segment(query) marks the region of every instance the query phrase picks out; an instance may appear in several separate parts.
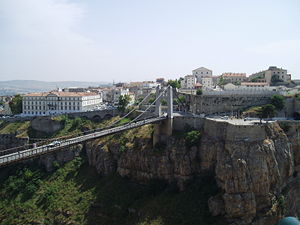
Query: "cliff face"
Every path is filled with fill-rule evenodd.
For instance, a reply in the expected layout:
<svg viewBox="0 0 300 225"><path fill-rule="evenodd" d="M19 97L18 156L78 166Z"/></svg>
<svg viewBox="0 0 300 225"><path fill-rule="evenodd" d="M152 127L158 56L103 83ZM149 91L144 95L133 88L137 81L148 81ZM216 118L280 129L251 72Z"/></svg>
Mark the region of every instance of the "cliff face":
<svg viewBox="0 0 300 225"><path fill-rule="evenodd" d="M300 208L299 200L300 192L299 186L300 146L299 134L300 130L300 124L292 123L288 124L289 130L285 124L285 133L276 122L266 125L244 126L232 125L228 123L205 120L200 145L188 148L183 138L170 137L165 146L152 147L150 139L135 139L135 147L124 150L119 143L104 145L87 144L89 163L97 168L99 174L108 174L112 172L117 172L122 176L129 177L140 182L144 182L153 178L163 179L172 182L176 182L183 191L187 182L197 176L208 172L214 175L220 190L218 195L211 197L208 204L212 214L224 216L228 220L228 224L232 223L237 225L248 224L258 225L267 224L276 224L280 216L287 215L300 216L299 212Z"/></svg>

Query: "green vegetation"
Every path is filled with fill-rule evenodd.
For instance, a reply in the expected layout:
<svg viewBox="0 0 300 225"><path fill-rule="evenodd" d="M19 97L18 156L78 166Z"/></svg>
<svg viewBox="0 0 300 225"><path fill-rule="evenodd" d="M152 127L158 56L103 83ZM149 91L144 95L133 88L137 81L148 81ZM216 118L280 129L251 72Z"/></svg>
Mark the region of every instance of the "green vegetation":
<svg viewBox="0 0 300 225"><path fill-rule="evenodd" d="M177 79L173 80L168 80L168 85L169 85L174 88L181 88L181 84L180 83L181 79L177 80Z"/></svg>
<svg viewBox="0 0 300 225"><path fill-rule="evenodd" d="M253 78L252 77L251 82L258 82L259 79L264 79L264 77L262 76L258 76Z"/></svg>
<svg viewBox="0 0 300 225"><path fill-rule="evenodd" d="M1 124L0 122L0 134L15 134L19 137L25 137L27 136L27 132L30 125L30 123L29 121L23 122L3 122L3 120Z"/></svg>
<svg viewBox="0 0 300 225"><path fill-rule="evenodd" d="M250 115L251 116L257 116L262 119L263 118L267 118L274 117L276 113L276 111L279 111L283 109L285 105L285 97L281 95L273 95L271 98L271 104L264 105L260 106L254 106L244 111L243 114L246 116Z"/></svg>
<svg viewBox="0 0 300 225"><path fill-rule="evenodd" d="M258 112L259 119L260 118L269 118L274 117L276 110L275 106L271 104L269 104L261 106Z"/></svg>
<svg viewBox="0 0 300 225"><path fill-rule="evenodd" d="M150 99L149 97L148 103L151 104L155 101L155 97L151 97Z"/></svg>
<svg viewBox="0 0 300 225"><path fill-rule="evenodd" d="M276 110L280 111L281 110L283 109L285 104L285 100L284 96L280 95L273 95L271 98L271 104L275 106Z"/></svg>
<svg viewBox="0 0 300 225"><path fill-rule="evenodd" d="M23 137L38 138L44 139L61 137L77 135L82 134L86 131L96 129L103 128L107 127L114 122L119 119L119 117L115 117L109 120L98 122L93 121L88 119L79 117L75 118L71 118L65 115L60 115L62 116L53 117L53 120L59 121L63 125L62 128L55 133L51 134L44 133L35 131L30 125L30 121L18 122L6 122L0 121L0 134L15 134L19 137ZM128 122L129 119L119 121L120 124Z"/></svg>
<svg viewBox="0 0 300 225"><path fill-rule="evenodd" d="M186 146L190 148L190 147L199 145L201 140L201 135L200 131L196 130L191 131L187 132L185 136L185 140Z"/></svg>
<svg viewBox="0 0 300 225"><path fill-rule="evenodd" d="M196 92L196 95L202 95L203 93L202 89L198 89Z"/></svg>
<svg viewBox="0 0 300 225"><path fill-rule="evenodd" d="M224 76L221 76L218 83L219 86L223 86L227 84L228 82L222 77Z"/></svg>
<svg viewBox="0 0 300 225"><path fill-rule="evenodd" d="M118 106L118 110L122 112L126 112L125 111L131 100L131 97L128 95L121 95L119 98Z"/></svg>
<svg viewBox="0 0 300 225"><path fill-rule="evenodd" d="M0 190L0 224L7 225L30 224L53 224L96 225L100 224L105 225L180 225L184 224L197 225L223 224L220 220L211 216L208 210L207 203L209 197L216 194L217 190L213 176L203 176L191 183L184 192L179 192L175 185L169 185L162 181L152 180L146 185L140 185L114 175L100 177L93 168L88 166L84 158L78 157L49 174L32 166L25 168L10 168L5 177L2 171Z"/></svg>
<svg viewBox="0 0 300 225"><path fill-rule="evenodd" d="M165 106L167 105L167 101L164 99L162 99L161 102L162 105Z"/></svg>
<svg viewBox="0 0 300 225"><path fill-rule="evenodd" d="M13 114L18 114L22 113L22 96L20 95L15 95L11 101L10 100L9 105Z"/></svg>
<svg viewBox="0 0 300 225"><path fill-rule="evenodd" d="M98 140L97 145L102 145L104 149L108 149L110 145L111 146L115 146L119 147L121 152L124 152L128 150L139 150L150 149L152 146L152 137L154 129L153 125L149 124L141 127L128 130L124 132L107 136L102 138Z"/></svg>

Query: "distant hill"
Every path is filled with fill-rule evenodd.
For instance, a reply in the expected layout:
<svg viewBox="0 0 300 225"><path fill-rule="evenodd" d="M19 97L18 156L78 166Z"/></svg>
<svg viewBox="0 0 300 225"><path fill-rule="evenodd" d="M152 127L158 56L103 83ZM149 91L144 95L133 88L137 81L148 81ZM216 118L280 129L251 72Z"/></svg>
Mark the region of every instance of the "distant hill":
<svg viewBox="0 0 300 225"><path fill-rule="evenodd" d="M58 88L73 87L87 87L91 86L95 87L104 86L108 86L112 85L110 83L100 82L94 82L72 81L65 81L49 82L45 81L29 80L12 80L8 81L0 81L0 96L7 95L23 94L33 92L40 92L53 90Z"/></svg>

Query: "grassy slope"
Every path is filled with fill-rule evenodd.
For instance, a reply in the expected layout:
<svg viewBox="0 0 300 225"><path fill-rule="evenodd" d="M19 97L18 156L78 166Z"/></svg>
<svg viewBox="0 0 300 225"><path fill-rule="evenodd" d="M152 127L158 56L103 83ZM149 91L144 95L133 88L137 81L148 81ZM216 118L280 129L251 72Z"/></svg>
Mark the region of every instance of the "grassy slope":
<svg viewBox="0 0 300 225"><path fill-rule="evenodd" d="M207 207L207 201L209 196L215 194L216 190L215 185L211 179L203 178L192 183L185 192L178 192L174 186L157 181L150 182L149 185L140 185L114 175L103 177L99 177L93 168L89 167L83 158L78 157L55 171L48 174L39 169L31 167L27 168L12 169L9 174L5 176L2 174L0 189L0 224L6 225L27 224L73 224L132 225L182 225L221 224L210 216Z"/></svg>
<svg viewBox="0 0 300 225"><path fill-rule="evenodd" d="M58 116L53 119L60 121L63 125L62 129L61 129L55 133L50 135L45 133L38 132L34 130L30 127L30 121L18 122L5 122L0 119L0 134L17 134L17 137L25 137L47 139L76 135L82 134L84 131L101 128L107 127L115 121L119 119L119 117L115 117L109 120L104 121L100 122L94 122L88 119L80 118L70 118L66 116ZM124 119L119 122L119 124L127 123L131 120L128 119Z"/></svg>

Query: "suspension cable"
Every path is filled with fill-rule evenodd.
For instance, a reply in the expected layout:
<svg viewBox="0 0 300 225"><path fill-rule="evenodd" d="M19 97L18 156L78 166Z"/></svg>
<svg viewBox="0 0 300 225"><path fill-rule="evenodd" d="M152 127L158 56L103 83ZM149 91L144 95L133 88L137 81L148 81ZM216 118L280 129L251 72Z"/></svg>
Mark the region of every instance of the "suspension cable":
<svg viewBox="0 0 300 225"><path fill-rule="evenodd" d="M144 112L139 115L134 119L127 124L129 124L135 121L139 118L145 113L146 113L148 109L150 109L151 106L155 103L156 103L157 100L161 99L160 98L165 92L169 87L169 85L164 91L160 93L160 94L155 100L155 101L154 101L148 106Z"/></svg>
<svg viewBox="0 0 300 225"><path fill-rule="evenodd" d="M128 113L122 117L118 120L109 125L108 127L110 127L116 124L121 121L121 120L125 118L129 115L134 111L137 109L135 108L133 109ZM152 93L150 92L136 107L138 108Z"/></svg>

